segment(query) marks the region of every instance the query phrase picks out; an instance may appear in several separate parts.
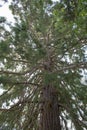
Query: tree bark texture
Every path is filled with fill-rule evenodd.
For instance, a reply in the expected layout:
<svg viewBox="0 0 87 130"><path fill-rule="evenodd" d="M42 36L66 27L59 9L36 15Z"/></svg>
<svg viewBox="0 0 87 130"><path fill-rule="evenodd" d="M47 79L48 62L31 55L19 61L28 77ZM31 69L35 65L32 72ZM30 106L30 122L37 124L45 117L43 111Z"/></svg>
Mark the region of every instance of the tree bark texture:
<svg viewBox="0 0 87 130"><path fill-rule="evenodd" d="M59 110L58 99L57 94L55 88L50 85L46 85L48 86L44 87L42 94L43 101L44 101L41 107L40 122L40 129L38 130L61 130L60 120L59 115Z"/></svg>

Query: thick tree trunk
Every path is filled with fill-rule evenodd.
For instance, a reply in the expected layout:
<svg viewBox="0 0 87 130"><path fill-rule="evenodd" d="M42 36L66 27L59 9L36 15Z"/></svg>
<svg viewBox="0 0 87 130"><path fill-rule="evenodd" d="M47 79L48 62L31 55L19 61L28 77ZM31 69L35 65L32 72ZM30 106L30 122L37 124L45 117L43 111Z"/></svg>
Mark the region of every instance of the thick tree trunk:
<svg viewBox="0 0 87 130"><path fill-rule="evenodd" d="M44 87L42 94L43 101L44 101L41 107L40 123L40 129L38 130L61 130L60 120L59 115L59 110L58 99L56 91L54 87L50 85L46 85L48 86Z"/></svg>

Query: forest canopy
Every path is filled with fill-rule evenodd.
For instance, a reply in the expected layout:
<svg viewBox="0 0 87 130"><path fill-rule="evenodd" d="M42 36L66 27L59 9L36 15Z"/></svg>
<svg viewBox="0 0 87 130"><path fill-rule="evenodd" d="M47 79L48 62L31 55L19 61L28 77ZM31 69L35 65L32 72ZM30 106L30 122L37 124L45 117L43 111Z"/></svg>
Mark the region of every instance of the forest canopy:
<svg viewBox="0 0 87 130"><path fill-rule="evenodd" d="M87 72L87 55L86 57L87 49L87 0L58 0L54 1L50 0L12 0L9 6L15 21L13 25L9 22L3 17L0 17L0 88L3 92L0 96L0 129L5 130L68 130L86 130L87 128L87 76L86 78ZM84 79L84 83L81 82L82 78ZM8 30L7 25L9 28Z"/></svg>

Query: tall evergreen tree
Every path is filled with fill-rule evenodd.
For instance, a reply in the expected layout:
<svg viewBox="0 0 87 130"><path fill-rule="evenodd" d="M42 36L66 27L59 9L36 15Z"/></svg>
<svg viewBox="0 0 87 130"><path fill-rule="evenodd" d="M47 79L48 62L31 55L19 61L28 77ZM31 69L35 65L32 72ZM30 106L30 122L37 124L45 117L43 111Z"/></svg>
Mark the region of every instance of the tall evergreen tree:
<svg viewBox="0 0 87 130"><path fill-rule="evenodd" d="M81 70L85 71L87 67L85 56L84 57L85 53L87 41L87 4L86 0L62 0L54 2L51 0L13 0L9 7L12 11L15 21L14 25L9 24L9 29L5 28L6 20L0 22L0 31L1 35L0 40L0 88L2 88L3 92L0 96L0 129L13 130L74 130L87 130L87 86L81 83Z"/></svg>

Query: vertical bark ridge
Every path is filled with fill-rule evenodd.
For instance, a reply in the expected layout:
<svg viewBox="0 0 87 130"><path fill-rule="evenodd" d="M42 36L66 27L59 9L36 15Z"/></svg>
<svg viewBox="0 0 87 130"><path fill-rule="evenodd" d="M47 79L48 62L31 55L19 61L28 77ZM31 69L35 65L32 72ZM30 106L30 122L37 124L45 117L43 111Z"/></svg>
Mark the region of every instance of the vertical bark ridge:
<svg viewBox="0 0 87 130"><path fill-rule="evenodd" d="M60 114L59 111L58 98L54 87L50 85L46 85L48 86L44 87L43 94L42 94L44 101L44 103L42 105L42 110L40 118L40 124L41 122L40 126L40 130L61 130L60 120L59 115Z"/></svg>

